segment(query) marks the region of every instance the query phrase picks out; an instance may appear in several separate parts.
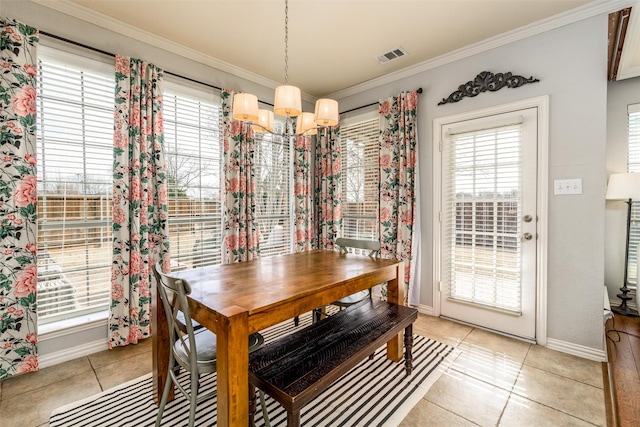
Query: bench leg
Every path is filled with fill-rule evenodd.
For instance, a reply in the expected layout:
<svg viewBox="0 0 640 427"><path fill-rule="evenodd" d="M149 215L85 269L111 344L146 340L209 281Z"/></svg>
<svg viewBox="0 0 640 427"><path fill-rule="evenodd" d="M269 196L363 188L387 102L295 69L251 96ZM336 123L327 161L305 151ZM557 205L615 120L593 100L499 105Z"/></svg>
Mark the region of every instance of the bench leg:
<svg viewBox="0 0 640 427"><path fill-rule="evenodd" d="M256 390L254 385L250 383L249 386L249 427L254 427L255 425L255 421L254 416L255 418L256 404L256 400L255 393L256 395Z"/></svg>
<svg viewBox="0 0 640 427"><path fill-rule="evenodd" d="M287 427L300 427L300 412L298 411L296 412L292 412L287 410Z"/></svg>
<svg viewBox="0 0 640 427"><path fill-rule="evenodd" d="M409 324L405 329L404 337L405 355L405 370L407 375L410 375L412 372L412 353L413 341L412 324Z"/></svg>

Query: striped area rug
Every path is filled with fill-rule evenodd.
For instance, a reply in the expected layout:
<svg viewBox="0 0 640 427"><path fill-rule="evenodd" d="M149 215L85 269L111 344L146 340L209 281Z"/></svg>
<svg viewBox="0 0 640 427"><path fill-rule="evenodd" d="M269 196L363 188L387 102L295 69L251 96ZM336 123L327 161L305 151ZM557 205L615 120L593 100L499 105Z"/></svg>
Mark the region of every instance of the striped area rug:
<svg viewBox="0 0 640 427"><path fill-rule="evenodd" d="M421 336L415 336L413 351L413 374L407 377L404 372L404 364L392 362L386 359L386 350L383 345L375 353L373 361L366 359L321 394L301 411L301 424L308 426L397 426L413 407L425 394L453 358L454 351L452 347ZM158 408L153 401L151 373L139 378L78 402L54 410L50 419L50 427L101 427L106 426L133 427L154 426ZM178 392L174 401L168 403L163 415L163 426L186 426L188 418L188 401ZM198 404L196 426L216 426L216 410L215 397ZM286 413L278 403L266 396L270 422L273 427L286 427ZM287 321L262 331L267 342L294 331L293 321ZM202 386L205 391L216 386L216 374L210 374L202 377ZM259 403L255 426L261 427L265 425ZM300 317L300 328L309 325L312 317L308 314ZM188 376L185 372L180 379L188 384Z"/></svg>

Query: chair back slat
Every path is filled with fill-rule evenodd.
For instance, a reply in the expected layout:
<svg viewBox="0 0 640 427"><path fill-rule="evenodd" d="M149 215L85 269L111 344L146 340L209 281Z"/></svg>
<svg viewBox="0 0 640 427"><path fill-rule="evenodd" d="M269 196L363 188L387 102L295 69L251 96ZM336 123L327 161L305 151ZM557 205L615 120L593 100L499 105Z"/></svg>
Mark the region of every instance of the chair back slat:
<svg viewBox="0 0 640 427"><path fill-rule="evenodd" d="M353 249L369 250L369 256L373 258L378 258L380 255L380 250L381 246L379 241L359 239L345 238L341 237L336 239L336 244L339 248L341 252L345 253L349 253Z"/></svg>
<svg viewBox="0 0 640 427"><path fill-rule="evenodd" d="M162 272L160 262L152 267L157 284L158 293L164 307L170 331L170 340L172 351L175 341L181 341L181 346L190 359L191 366L197 366L197 352L194 334L195 334L187 300L187 295L191 294L191 286L187 280L176 278ZM184 317L183 323L177 319L180 312ZM186 328L186 334L182 331L181 326Z"/></svg>

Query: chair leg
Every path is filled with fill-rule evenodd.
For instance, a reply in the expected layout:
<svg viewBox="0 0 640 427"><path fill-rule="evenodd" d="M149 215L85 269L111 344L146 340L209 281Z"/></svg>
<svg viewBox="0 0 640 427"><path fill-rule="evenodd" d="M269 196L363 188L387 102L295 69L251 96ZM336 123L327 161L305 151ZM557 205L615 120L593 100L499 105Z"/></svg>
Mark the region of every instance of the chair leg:
<svg viewBox="0 0 640 427"><path fill-rule="evenodd" d="M199 376L197 371L197 367L192 367L190 378L190 393L191 391L190 398L189 422L188 425L190 427L194 427L195 423L195 415L197 404L198 393L199 385Z"/></svg>
<svg viewBox="0 0 640 427"><path fill-rule="evenodd" d="M172 368L169 368L168 371L164 389L162 397L159 405L158 412L155 425L156 427L160 427L164 408L167 402L169 393L172 386L173 377L170 372ZM170 359L170 366L172 361Z"/></svg>
<svg viewBox="0 0 640 427"><path fill-rule="evenodd" d="M299 326L299 316L296 316L294 319L294 326L297 326L295 327Z"/></svg>
<svg viewBox="0 0 640 427"><path fill-rule="evenodd" d="M264 425L266 427L271 427L267 407L266 405L264 392L261 390L259 390L260 400L261 405L263 413Z"/></svg>

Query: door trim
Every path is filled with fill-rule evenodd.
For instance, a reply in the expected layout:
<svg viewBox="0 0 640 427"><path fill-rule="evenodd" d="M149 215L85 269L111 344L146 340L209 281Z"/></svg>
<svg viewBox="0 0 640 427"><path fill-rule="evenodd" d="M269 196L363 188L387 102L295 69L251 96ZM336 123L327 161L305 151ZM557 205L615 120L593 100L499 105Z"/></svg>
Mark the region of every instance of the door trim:
<svg viewBox="0 0 640 427"><path fill-rule="evenodd" d="M537 111L537 131L538 135L537 146L537 195L538 237L536 241L536 341L538 345L546 346L547 340L547 285L548 221L548 154L549 132L549 96L545 95L515 102L433 119L432 170L433 190L432 194L433 212L432 229L433 233L432 246L433 257L432 262L433 316L439 317L441 313L440 299L441 259L441 190L442 127L451 122L461 121L479 117L505 113L516 110L535 107Z"/></svg>

